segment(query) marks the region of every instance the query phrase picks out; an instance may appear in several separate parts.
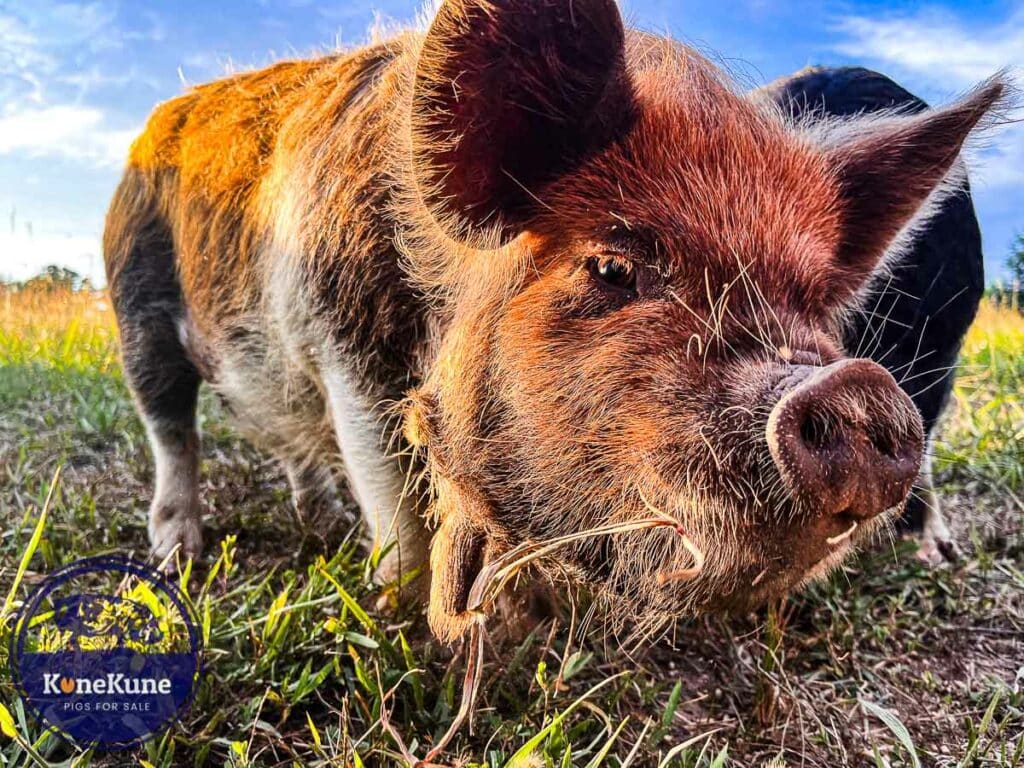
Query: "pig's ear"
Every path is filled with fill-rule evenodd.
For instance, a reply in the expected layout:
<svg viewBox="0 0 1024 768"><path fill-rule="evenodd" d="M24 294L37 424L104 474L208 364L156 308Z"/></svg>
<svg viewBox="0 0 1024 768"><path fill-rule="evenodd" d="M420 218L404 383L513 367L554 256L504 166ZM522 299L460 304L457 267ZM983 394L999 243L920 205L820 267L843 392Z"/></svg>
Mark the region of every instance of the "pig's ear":
<svg viewBox="0 0 1024 768"><path fill-rule="evenodd" d="M840 276L854 288L869 274L899 234L945 180L970 132L1004 95L1007 86L995 79L980 86L957 103L913 116L885 118L873 123L868 117L863 128L857 128L858 123L851 123L852 133L841 131L831 140L835 142L830 152L838 172L841 192L841 239L837 254Z"/></svg>
<svg viewBox="0 0 1024 768"><path fill-rule="evenodd" d="M441 502L449 509L442 513L441 523L431 543L431 580L428 610L428 622L435 636L443 642L451 643L461 638L480 617L468 608L468 602L473 584L484 563L487 541L485 533L456 501L449 498Z"/></svg>
<svg viewBox="0 0 1024 768"><path fill-rule="evenodd" d="M512 236L539 203L534 196L539 187L565 171L614 134L629 113L624 57L624 28L614 0L444 0L425 38L416 69L411 119L412 147L416 184L439 224L450 235L463 238L473 230L497 230L505 237Z"/></svg>

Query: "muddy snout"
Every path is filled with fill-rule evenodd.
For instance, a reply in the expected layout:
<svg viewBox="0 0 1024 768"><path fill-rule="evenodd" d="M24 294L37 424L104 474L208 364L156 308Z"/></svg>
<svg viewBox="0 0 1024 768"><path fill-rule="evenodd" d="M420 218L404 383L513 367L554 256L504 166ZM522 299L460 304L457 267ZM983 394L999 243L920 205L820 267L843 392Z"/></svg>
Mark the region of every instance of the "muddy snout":
<svg viewBox="0 0 1024 768"><path fill-rule="evenodd" d="M870 360L848 359L824 367L800 368L795 377L802 380L782 395L771 412L767 424L767 440L772 456L790 493L813 515L840 516L851 522L866 520L904 502L919 471L923 445L923 426L916 406L885 369Z"/></svg>

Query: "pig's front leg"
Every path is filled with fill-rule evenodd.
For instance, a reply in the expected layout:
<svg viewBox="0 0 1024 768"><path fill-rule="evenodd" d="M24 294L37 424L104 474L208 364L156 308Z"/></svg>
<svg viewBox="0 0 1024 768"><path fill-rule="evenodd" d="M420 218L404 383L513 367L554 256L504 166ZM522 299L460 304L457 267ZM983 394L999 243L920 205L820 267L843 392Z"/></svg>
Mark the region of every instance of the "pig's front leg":
<svg viewBox="0 0 1024 768"><path fill-rule="evenodd" d="M376 579L383 584L395 582L415 569L428 570L429 537L417 507L418 498L397 457L388 453L388 435L384 433L387 421L362 392L354 376L342 365L333 365L325 373L323 380L327 392L332 421L351 491L359 506L367 528L368 544L374 548L390 548L379 564Z"/></svg>
<svg viewBox="0 0 1024 768"><path fill-rule="evenodd" d="M914 490L917 498L913 500L920 509L918 513L921 518L919 522L920 529L913 534L918 543L917 557L926 564L937 565L945 561L954 561L958 557L953 538L945 519L940 500L933 487L931 467L931 449L926 454L924 464Z"/></svg>
<svg viewBox="0 0 1024 768"><path fill-rule="evenodd" d="M331 466L323 464L315 464L295 459L285 460L285 469L291 491L293 505L298 518L306 523L316 524L328 520L332 520L344 514L344 508L336 482L336 478Z"/></svg>

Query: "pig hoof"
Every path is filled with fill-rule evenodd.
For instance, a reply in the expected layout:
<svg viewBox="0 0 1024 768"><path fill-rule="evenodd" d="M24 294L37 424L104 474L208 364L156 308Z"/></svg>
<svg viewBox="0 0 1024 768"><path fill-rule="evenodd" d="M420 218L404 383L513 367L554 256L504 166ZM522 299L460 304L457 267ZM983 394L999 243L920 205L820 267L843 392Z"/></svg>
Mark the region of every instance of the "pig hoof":
<svg viewBox="0 0 1024 768"><path fill-rule="evenodd" d="M401 605L427 602L429 595L429 578L426 560L415 559L411 562L397 558L397 548L393 550L383 557L373 575L373 581L381 587L381 591L375 601L375 608L379 614L395 610ZM418 567L419 572L414 575L409 574Z"/></svg>
<svg viewBox="0 0 1024 768"><path fill-rule="evenodd" d="M947 562L954 563L960 558L955 544L950 537L940 537L926 530L918 538L919 546L916 555L917 559L929 566L937 566Z"/></svg>
<svg viewBox="0 0 1024 768"><path fill-rule="evenodd" d="M344 519L345 506L338 496L338 492L333 482L325 482L317 474L310 477L289 466L286 470L292 490L292 506L298 521L315 529L328 528L339 520Z"/></svg>
<svg viewBox="0 0 1024 768"><path fill-rule="evenodd" d="M184 563L190 559L197 560L202 550L202 538L200 522L197 517L181 513L173 514L163 510L154 516L159 522L151 522L150 537L152 544L151 552L154 561L159 565L168 560L164 566L164 570L173 570L178 562Z"/></svg>
<svg viewBox="0 0 1024 768"><path fill-rule="evenodd" d="M382 614L397 610L400 606L425 603L429 596L429 578L421 573L399 585L398 579L382 580L379 574L375 572L374 577L375 582L381 586L381 590L374 602L376 612Z"/></svg>
<svg viewBox="0 0 1024 768"><path fill-rule="evenodd" d="M917 559L930 566L937 566L945 562L955 562L958 558L957 550L943 513L934 492L930 492L920 532L916 535L919 546L917 553Z"/></svg>

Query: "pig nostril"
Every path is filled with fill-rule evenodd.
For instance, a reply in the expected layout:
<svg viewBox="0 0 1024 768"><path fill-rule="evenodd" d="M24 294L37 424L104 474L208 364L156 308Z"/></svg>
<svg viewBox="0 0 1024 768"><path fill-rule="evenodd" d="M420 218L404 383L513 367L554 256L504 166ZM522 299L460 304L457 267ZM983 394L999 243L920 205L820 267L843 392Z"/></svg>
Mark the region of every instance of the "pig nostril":
<svg viewBox="0 0 1024 768"><path fill-rule="evenodd" d="M845 360L810 372L802 377L785 380L787 387L771 410L766 427L768 447L789 496L815 514L829 518L833 542L838 543L854 535L855 525L903 502L918 471L922 453L923 433L920 417L911 399L899 388L892 376L877 364L866 360Z"/></svg>
<svg viewBox="0 0 1024 768"><path fill-rule="evenodd" d="M895 434L890 430L876 427L872 427L867 430L868 438L874 448L882 455L890 459L895 460L899 459L899 446Z"/></svg>
<svg viewBox="0 0 1024 768"><path fill-rule="evenodd" d="M834 443L836 430L833 421L824 414L815 409L811 409L805 413L800 425L800 435L803 442L808 448L815 452L828 448Z"/></svg>

